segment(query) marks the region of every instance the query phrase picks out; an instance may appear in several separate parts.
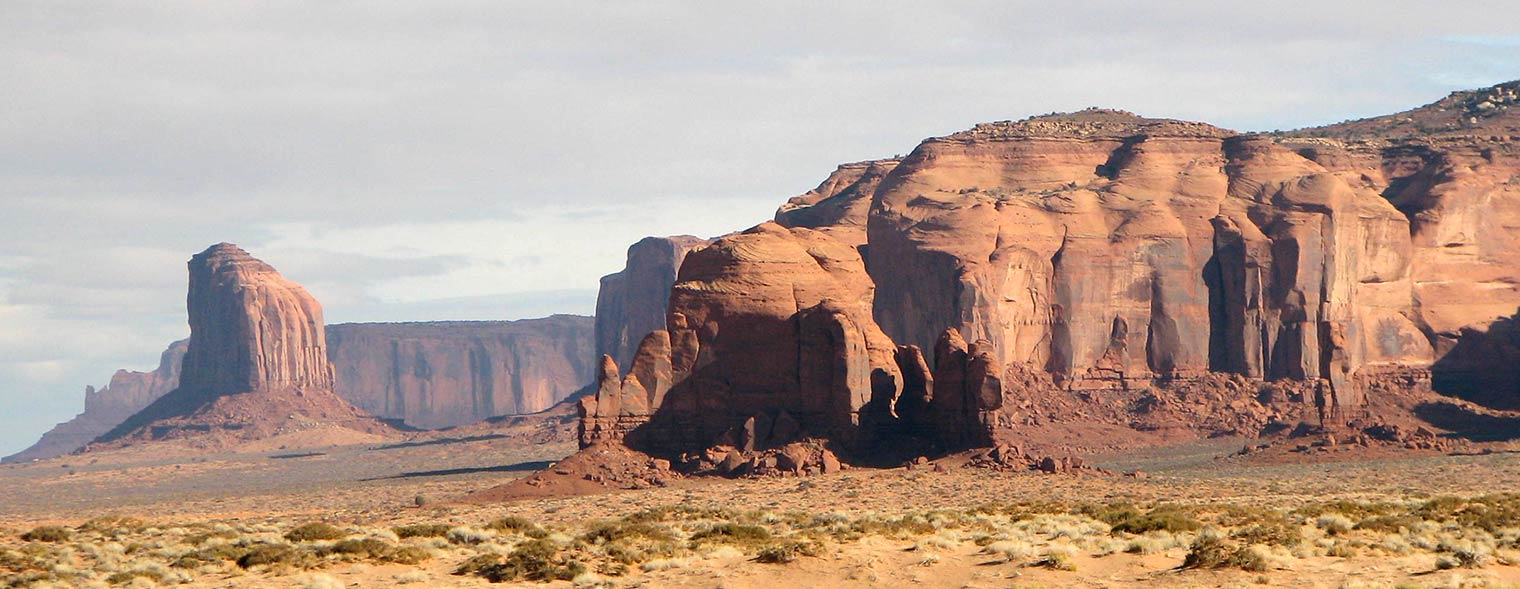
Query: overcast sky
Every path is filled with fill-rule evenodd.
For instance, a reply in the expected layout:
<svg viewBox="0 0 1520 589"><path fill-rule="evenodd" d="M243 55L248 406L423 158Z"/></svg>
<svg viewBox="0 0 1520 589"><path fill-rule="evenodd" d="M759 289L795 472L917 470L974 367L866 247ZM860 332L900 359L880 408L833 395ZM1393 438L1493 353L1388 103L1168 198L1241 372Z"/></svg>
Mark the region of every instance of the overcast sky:
<svg viewBox="0 0 1520 589"><path fill-rule="evenodd" d="M919 140L990 121L1099 105L1253 131L1298 127L1404 110L1459 90L1520 78L1520 4L1509 2L1063 2L802 2L128 2L6 1L0 8L0 455L14 452L82 409L84 385L104 385L116 368L151 369L168 342L185 336L185 260L219 240L238 243L315 293L331 322L532 317L556 312L591 313L598 276L618 270L627 244L650 234L720 234L765 220L785 198L809 190L839 163L909 152Z"/></svg>

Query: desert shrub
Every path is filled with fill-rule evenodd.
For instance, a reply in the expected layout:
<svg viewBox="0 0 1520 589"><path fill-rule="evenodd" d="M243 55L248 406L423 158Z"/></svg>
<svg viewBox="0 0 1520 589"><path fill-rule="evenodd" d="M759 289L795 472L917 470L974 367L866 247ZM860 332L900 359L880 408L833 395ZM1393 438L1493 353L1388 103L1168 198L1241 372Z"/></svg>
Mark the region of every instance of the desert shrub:
<svg viewBox="0 0 1520 589"><path fill-rule="evenodd" d="M1057 547L1048 550L1046 554L1040 559L1029 565L1032 566L1064 571L1075 571L1076 567L1073 561L1074 556L1071 550Z"/></svg>
<svg viewBox="0 0 1520 589"><path fill-rule="evenodd" d="M283 536L288 540L294 542L300 542L342 539L348 535L344 530L323 522L309 522L289 531Z"/></svg>
<svg viewBox="0 0 1520 589"><path fill-rule="evenodd" d="M641 538L656 541L670 541L675 539L675 534L668 526L646 522L600 522L593 525L580 536L581 541L591 544L603 544L631 538Z"/></svg>
<svg viewBox="0 0 1520 589"><path fill-rule="evenodd" d="M520 544L505 557L494 563L480 563L473 574L480 576L493 583L520 580L540 581L571 580L588 570L582 562L564 558L555 544L547 540L535 539Z"/></svg>
<svg viewBox="0 0 1520 589"><path fill-rule="evenodd" d="M342 540L317 552L321 555L339 555L357 559L402 564L417 564L432 557L431 553L424 548L408 546L399 547L375 538L354 538Z"/></svg>
<svg viewBox="0 0 1520 589"><path fill-rule="evenodd" d="M455 568L452 574L461 576L470 575L480 576L480 573L488 567L499 565L503 559L502 555L488 553L474 556L468 559Z"/></svg>
<svg viewBox="0 0 1520 589"><path fill-rule="evenodd" d="M310 554L301 551L289 545L277 544L262 544L251 548L236 561L239 567L246 569L258 566L286 565L299 567L303 567L309 563Z"/></svg>
<svg viewBox="0 0 1520 589"><path fill-rule="evenodd" d="M643 523L660 522L676 520L686 521L697 520L730 520L737 519L739 514L731 510L721 508L703 507L692 505L674 505L647 509L625 516L624 521L635 523Z"/></svg>
<svg viewBox="0 0 1520 589"><path fill-rule="evenodd" d="M1271 569L1271 556L1264 546L1256 545L1242 546L1223 537L1211 530L1207 530L1196 538L1190 546L1181 568L1188 569L1205 569L1238 568L1248 571L1259 572Z"/></svg>
<svg viewBox="0 0 1520 589"><path fill-rule="evenodd" d="M1402 531L1415 529L1423 520L1417 517L1408 515L1383 515L1370 517L1362 520L1356 524L1355 529L1387 533L1398 533Z"/></svg>
<svg viewBox="0 0 1520 589"><path fill-rule="evenodd" d="M1347 517L1338 513L1328 513L1318 517L1315 521L1315 525L1332 536L1344 534L1353 529L1354 523Z"/></svg>
<svg viewBox="0 0 1520 589"><path fill-rule="evenodd" d="M239 560L248 553L251 549L230 544L217 544L202 548L181 556L171 565L177 568L184 568L193 569L207 563L218 563Z"/></svg>
<svg viewBox="0 0 1520 589"><path fill-rule="evenodd" d="M521 517L515 516L508 516L494 520L489 523L485 528L505 532L524 532L536 529L539 527L536 523Z"/></svg>
<svg viewBox="0 0 1520 589"><path fill-rule="evenodd" d="M760 550L754 560L761 563L782 564L791 562L802 556L816 556L821 553L821 548L816 542L798 541L794 541L767 547Z"/></svg>
<svg viewBox="0 0 1520 589"><path fill-rule="evenodd" d="M1396 506L1388 503L1365 503L1342 500L1333 501L1306 505L1292 511L1291 514L1308 519L1313 519L1332 514L1337 514L1351 518L1357 519L1392 513L1401 509Z"/></svg>
<svg viewBox="0 0 1520 589"><path fill-rule="evenodd" d="M381 540L373 538L352 538L339 541L332 545L317 551L322 555L346 555L364 558L368 558L383 555L390 551L393 546Z"/></svg>
<svg viewBox="0 0 1520 589"><path fill-rule="evenodd" d="M80 525L77 529L81 532L90 532L108 536L118 536L124 533L140 531L146 527L143 521L135 518L116 515L108 515L91 519Z"/></svg>
<svg viewBox="0 0 1520 589"><path fill-rule="evenodd" d="M1176 508L1164 507L1159 507L1144 514L1136 515L1112 525L1112 533L1143 534L1156 531L1164 531L1172 533L1197 530L1202 527L1202 523Z"/></svg>
<svg viewBox="0 0 1520 589"><path fill-rule="evenodd" d="M105 582L112 585L123 585L129 583L138 578L145 578L157 583L164 582L164 575L157 571L149 569L137 569L133 570L116 572L106 577Z"/></svg>
<svg viewBox="0 0 1520 589"><path fill-rule="evenodd" d="M1073 513L1086 516L1113 526L1125 521L1142 516L1141 512L1131 504L1123 503L1112 503L1107 505L1086 504L1074 509Z"/></svg>
<svg viewBox="0 0 1520 589"><path fill-rule="evenodd" d="M768 541L771 537L771 533L765 528L757 525L723 522L711 526L692 535L691 539L693 543L699 543L703 541L709 541L731 543L752 543Z"/></svg>
<svg viewBox="0 0 1520 589"><path fill-rule="evenodd" d="M471 545L480 544L493 540L496 535L493 531L485 530L479 530L474 528L461 526L450 529L445 535L448 541L455 544L467 544Z"/></svg>
<svg viewBox="0 0 1520 589"><path fill-rule="evenodd" d="M1233 539L1238 540L1246 544L1256 544L1291 547L1299 545L1302 541L1302 534L1300 528L1283 522L1264 523L1236 530L1230 535Z"/></svg>
<svg viewBox="0 0 1520 589"><path fill-rule="evenodd" d="M1033 555L1033 548L1029 543L1015 540L999 540L986 545L981 552L985 554L1002 556L1005 562L1011 562L1028 558Z"/></svg>
<svg viewBox="0 0 1520 589"><path fill-rule="evenodd" d="M64 542L68 541L72 535L71 531L67 528L60 526L49 525L47 526L39 526L21 535L21 540L32 542L47 542L51 543Z"/></svg>
<svg viewBox="0 0 1520 589"><path fill-rule="evenodd" d="M392 529L398 538L405 539L418 537L423 538L444 537L453 526L445 524L413 524L411 525L399 526Z"/></svg>

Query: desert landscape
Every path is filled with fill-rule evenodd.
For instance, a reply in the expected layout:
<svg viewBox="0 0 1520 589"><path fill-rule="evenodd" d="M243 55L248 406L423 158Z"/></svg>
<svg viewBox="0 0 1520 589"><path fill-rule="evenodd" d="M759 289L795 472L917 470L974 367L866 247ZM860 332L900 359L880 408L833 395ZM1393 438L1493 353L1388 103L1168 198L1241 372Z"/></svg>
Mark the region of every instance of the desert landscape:
<svg viewBox="0 0 1520 589"><path fill-rule="evenodd" d="M1078 8L1016 3L886 6L467 5L449 2L350 6L17 4L0 23L0 68L14 92L0 93L0 500L0 587L37 589L477 587L674 588L857 588L1256 587L1439 589L1520 587L1520 82L1515 13L1497 5L1434 10L1340 2L1199 9L1172 2Z"/></svg>
<svg viewBox="0 0 1520 589"><path fill-rule="evenodd" d="M8 587L353 587L390 586L763 587L779 583L824 587L1499 587L1520 584L1520 351L1511 322L1520 302L1514 204L1520 189L1520 81L1455 94L1407 113L1295 131L1259 135L1099 108L989 124L925 141L904 157L844 165L815 189L783 203L773 220L716 238L647 238L629 247L625 269L602 280L595 316L516 321L325 325L322 305L300 285L238 246L221 242L188 260L188 339L172 343L154 372L118 371L107 387L86 389L86 411L0 467L0 568Z"/></svg>

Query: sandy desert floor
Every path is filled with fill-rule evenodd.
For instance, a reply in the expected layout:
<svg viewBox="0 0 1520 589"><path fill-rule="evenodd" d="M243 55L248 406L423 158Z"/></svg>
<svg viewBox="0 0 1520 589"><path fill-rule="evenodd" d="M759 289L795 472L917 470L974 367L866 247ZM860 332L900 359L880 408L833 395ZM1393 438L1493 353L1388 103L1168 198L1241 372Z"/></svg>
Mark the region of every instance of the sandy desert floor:
<svg viewBox="0 0 1520 589"><path fill-rule="evenodd" d="M138 454L87 456L0 467L0 584L37 587L503 587L1183 587L1520 587L1520 494L1520 460L1520 447L1497 446L1475 455L1399 454L1349 461L1330 458L1272 463L1229 456L1242 440L1216 440L1094 460L1113 472L1145 471L1145 477L994 472L944 462L944 469L851 470L826 476L751 480L677 480L667 487L481 506L452 501L547 465L573 449L565 444L522 448L519 441L485 435L419 444L348 446L313 451L236 454L181 460Z"/></svg>

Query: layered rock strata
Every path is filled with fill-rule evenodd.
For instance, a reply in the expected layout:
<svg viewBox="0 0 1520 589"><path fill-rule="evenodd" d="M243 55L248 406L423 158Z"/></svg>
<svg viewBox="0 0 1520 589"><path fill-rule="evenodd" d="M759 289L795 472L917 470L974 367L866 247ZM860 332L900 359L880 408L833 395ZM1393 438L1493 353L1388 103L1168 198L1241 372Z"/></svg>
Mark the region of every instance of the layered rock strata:
<svg viewBox="0 0 1520 589"><path fill-rule="evenodd" d="M188 264L189 274L188 314L191 333L182 363L179 386L98 439L97 445L210 435L247 440L314 428L340 428L371 433L388 432L388 427L333 394L334 371L328 361L321 305L299 285L284 278L275 269L233 245L222 242L192 257Z"/></svg>
<svg viewBox="0 0 1520 589"><path fill-rule="evenodd" d="M335 388L337 395L379 418L399 420L415 428L434 429L475 423L494 416L535 413L549 408L593 381L594 338L592 318L567 315L558 315L540 319L505 321L341 324L327 326L328 355L336 371Z"/></svg>
<svg viewBox="0 0 1520 589"><path fill-rule="evenodd" d="M1355 404L1358 398L1344 377L1367 364L1430 364L1432 350L1409 314L1414 305L1407 220L1380 195L1260 136L1242 136L1204 124L1142 118L1123 112L1094 110L991 125L921 143L878 187L868 225L868 265L878 286L873 313L884 330L900 342L927 347L948 327L981 341L1005 364L1029 364L1047 370L1069 389L1145 386L1154 379L1194 376L1214 369L1259 378L1329 379L1338 385L1337 404Z"/></svg>

